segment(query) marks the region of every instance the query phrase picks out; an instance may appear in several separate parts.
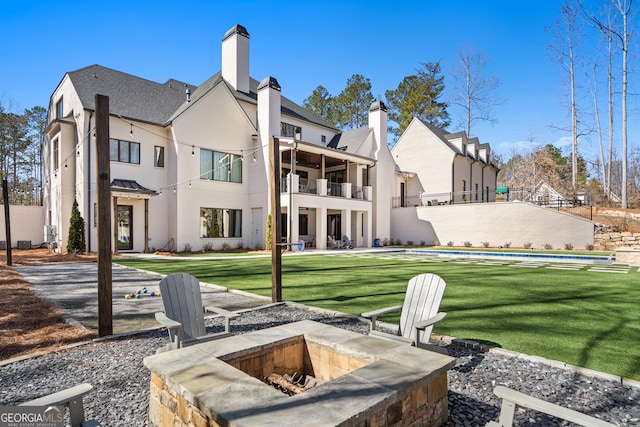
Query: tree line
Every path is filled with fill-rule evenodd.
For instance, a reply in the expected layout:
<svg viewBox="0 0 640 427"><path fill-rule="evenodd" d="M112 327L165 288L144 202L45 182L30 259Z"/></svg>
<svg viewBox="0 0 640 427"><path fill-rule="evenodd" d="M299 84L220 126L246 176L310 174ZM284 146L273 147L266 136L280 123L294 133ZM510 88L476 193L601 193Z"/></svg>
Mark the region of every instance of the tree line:
<svg viewBox="0 0 640 427"><path fill-rule="evenodd" d="M10 204L40 205L42 192L42 173L41 142L46 124L46 110L42 107L38 106L19 112L15 112L12 103L0 102L0 179L6 179L8 184Z"/></svg>

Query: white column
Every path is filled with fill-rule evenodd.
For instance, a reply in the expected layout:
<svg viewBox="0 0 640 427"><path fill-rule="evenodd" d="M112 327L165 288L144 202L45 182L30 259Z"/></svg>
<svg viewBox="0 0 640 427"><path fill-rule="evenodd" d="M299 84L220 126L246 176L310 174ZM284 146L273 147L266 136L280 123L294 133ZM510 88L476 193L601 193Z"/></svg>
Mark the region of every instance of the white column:
<svg viewBox="0 0 640 427"><path fill-rule="evenodd" d="M323 207L315 209L316 213L316 248L321 249L327 249L327 209Z"/></svg>

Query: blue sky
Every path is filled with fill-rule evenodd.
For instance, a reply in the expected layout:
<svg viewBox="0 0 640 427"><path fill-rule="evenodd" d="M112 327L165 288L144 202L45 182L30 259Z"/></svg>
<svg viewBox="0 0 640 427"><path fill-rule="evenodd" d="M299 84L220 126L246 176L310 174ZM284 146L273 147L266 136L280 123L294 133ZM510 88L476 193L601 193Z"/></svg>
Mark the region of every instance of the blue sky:
<svg viewBox="0 0 640 427"><path fill-rule="evenodd" d="M225 31L236 23L246 26L250 34L250 74L257 79L272 76L278 79L285 96L300 104L320 83L336 96L343 88L348 78L357 72L371 79L373 96L383 96L386 90L395 89L404 76L414 73L421 62L441 61L445 83L451 85L450 75L458 61L457 50L464 45L471 45L489 57L487 72L499 76L501 87L494 93L504 101L496 110L497 125L479 124L472 129L472 134L507 158L531 145L525 141L534 138L537 145L552 143L565 148L569 133L554 130L551 126L569 124L569 113L561 106L563 71L551 58L546 46L551 43L551 34L545 30L560 14L560 1L478 0L368 1L225 1L116 1L100 2L72 1L1 1L0 34L3 44L0 72L0 99L6 106L10 101L18 111L38 105L46 107L50 96L66 72L97 64L159 82L172 78L198 85L220 69L220 42ZM586 140L582 143L585 151L593 151L594 145Z"/></svg>

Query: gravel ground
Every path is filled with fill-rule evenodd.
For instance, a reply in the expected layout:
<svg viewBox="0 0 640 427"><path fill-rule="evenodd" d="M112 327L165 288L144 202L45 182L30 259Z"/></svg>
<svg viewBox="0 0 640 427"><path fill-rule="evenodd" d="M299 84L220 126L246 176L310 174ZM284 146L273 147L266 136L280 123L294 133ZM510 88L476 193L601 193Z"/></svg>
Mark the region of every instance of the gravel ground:
<svg viewBox="0 0 640 427"><path fill-rule="evenodd" d="M155 353L155 349L167 343L168 339L165 331L156 330L114 340L96 342L0 366L0 405L13 405L83 382L90 382L95 388L85 399L85 409L88 417L97 419L105 426L147 426L149 373L142 365L142 358ZM640 426L640 389L628 387L609 381L593 378L544 364L517 359L508 356L482 352L455 345L448 345L449 353L457 358L456 367L449 372L449 421L446 426L484 426L488 420L497 419L500 403L492 392L494 385L503 384L515 389L603 419L621 426ZM305 319L318 321L362 333L367 333L369 326L353 318L335 317L285 305L280 305L247 312L231 323L235 334ZM546 418L535 412L517 411L515 426L545 426L566 425L556 419ZM206 322L211 332L222 331L220 319L210 319Z"/></svg>

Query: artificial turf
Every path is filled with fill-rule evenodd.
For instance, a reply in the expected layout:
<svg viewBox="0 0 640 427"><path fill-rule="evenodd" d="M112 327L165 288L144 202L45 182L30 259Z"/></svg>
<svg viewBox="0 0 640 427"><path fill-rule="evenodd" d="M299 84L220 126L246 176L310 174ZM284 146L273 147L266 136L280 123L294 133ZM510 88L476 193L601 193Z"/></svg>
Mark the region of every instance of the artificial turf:
<svg viewBox="0 0 640 427"><path fill-rule="evenodd" d="M428 272L440 275L448 283L440 310L448 313L448 317L434 328L434 333L489 343L507 349L626 377L640 380L640 274L634 266L627 274L588 271L586 266L577 271L557 270L545 268L515 268L507 264L503 265L461 264L454 262L425 262L429 257L378 254L358 256L353 252L348 255L328 255L284 256L282 262L283 299L357 315L366 311L402 303L408 280L415 275ZM166 274L173 272L188 272L203 281L266 296L271 296L271 257L236 258L190 260L126 258L116 260L121 264ZM394 322L397 318L382 319Z"/></svg>

